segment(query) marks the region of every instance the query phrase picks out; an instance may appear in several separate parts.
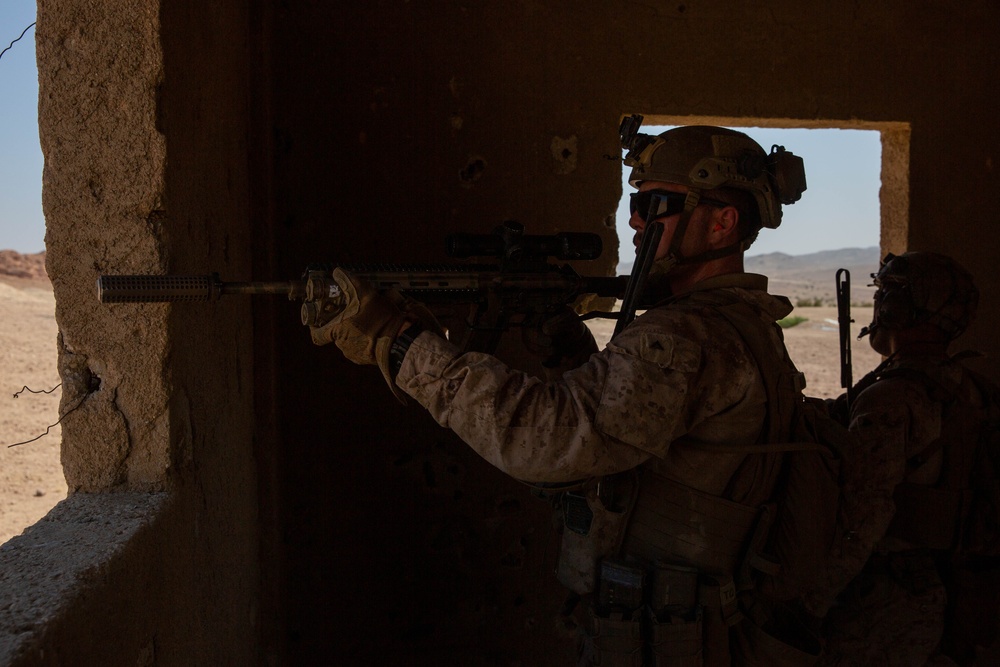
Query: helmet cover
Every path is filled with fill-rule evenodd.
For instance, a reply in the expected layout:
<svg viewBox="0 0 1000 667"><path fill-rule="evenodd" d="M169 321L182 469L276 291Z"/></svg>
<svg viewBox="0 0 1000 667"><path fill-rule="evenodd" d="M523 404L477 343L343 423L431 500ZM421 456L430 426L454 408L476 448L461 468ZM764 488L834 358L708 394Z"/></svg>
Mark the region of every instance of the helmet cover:
<svg viewBox="0 0 1000 667"><path fill-rule="evenodd" d="M701 192L722 188L731 188L750 192L757 205L760 223L763 227L777 228L781 220L781 203L790 204L798 200L806 187L802 160L779 146L773 147L770 156L749 135L730 129L711 126L685 126L669 130L655 137L632 132L627 145L626 166L633 167L628 181L635 187L648 180L676 183Z"/></svg>
<svg viewBox="0 0 1000 667"><path fill-rule="evenodd" d="M974 319L978 304L979 293L970 274L956 261L940 253L913 251L897 256L889 253L882 262L878 273L872 275L876 287L874 315L869 330L879 327L890 329L908 328L927 322L944 332L950 341L960 336Z"/></svg>

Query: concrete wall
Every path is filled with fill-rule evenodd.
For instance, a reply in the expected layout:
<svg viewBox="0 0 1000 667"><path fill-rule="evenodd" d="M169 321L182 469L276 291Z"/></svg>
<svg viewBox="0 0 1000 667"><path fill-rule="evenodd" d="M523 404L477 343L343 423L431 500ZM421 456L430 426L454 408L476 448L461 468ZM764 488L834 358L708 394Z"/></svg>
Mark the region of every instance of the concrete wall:
<svg viewBox="0 0 1000 667"><path fill-rule="evenodd" d="M311 345L293 304L279 300L162 306L94 306L92 285L99 272L221 272L227 280L296 278L309 261L442 261L441 239L451 231L487 231L503 219L516 218L537 234L580 229L602 233L610 251L587 272L609 272L616 263L611 216L621 195L616 124L624 112L663 118L785 119L790 126L887 126L883 249L935 249L954 255L976 275L983 293L981 315L965 342L990 354L978 367L1000 379L1000 344L992 334L1000 292L992 267L999 234L989 221L1000 194L994 162L1000 141L990 115L997 93L993 34L1000 11L991 2L855 3L500 1L469 3L370 2L362 3L121 2L112 9L79 0L42 0L38 26L49 270L55 283L68 406L76 395L84 401L64 422L64 464L74 493L65 503L122 492L155 494L147 523L126 531L107 571L135 574L86 579L84 586L112 604L153 593L117 631L131 640L102 650L121 664L325 664L439 664L569 664L572 632L557 619L561 593L552 578L556 546L546 505L487 465L418 410L397 406L376 374ZM22 664L44 663L54 651L73 651L84 627L106 632L101 616L68 603L56 618L20 635Z"/></svg>
<svg viewBox="0 0 1000 667"><path fill-rule="evenodd" d="M0 550L0 570L4 577L0 650L2 664L254 664L259 654L259 537L253 440L253 369L251 313L249 303L193 304L178 309L165 305L98 305L95 284L101 273L205 273L211 270L250 277L248 144L248 11L237 3L207 7L135 0L112 3L42 0L38 6L39 124L44 157L43 204L47 222L47 266L55 291L60 337L57 343L63 387L63 464L71 495L43 520Z"/></svg>

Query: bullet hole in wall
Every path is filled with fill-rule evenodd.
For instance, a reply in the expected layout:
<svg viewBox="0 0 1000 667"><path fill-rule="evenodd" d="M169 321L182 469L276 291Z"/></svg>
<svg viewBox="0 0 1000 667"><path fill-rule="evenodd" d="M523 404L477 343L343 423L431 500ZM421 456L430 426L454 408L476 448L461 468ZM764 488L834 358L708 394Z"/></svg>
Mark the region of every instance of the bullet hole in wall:
<svg viewBox="0 0 1000 667"><path fill-rule="evenodd" d="M485 170L486 166L485 160L479 157L472 157L468 162L464 168L460 172L460 179L465 186L470 186L481 178Z"/></svg>

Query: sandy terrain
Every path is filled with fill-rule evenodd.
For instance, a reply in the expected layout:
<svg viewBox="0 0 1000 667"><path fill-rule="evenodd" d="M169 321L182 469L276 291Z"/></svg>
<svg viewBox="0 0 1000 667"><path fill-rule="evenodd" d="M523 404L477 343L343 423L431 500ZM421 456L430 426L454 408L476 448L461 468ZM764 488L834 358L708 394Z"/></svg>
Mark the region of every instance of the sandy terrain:
<svg viewBox="0 0 1000 667"><path fill-rule="evenodd" d="M59 425L52 428L48 435L29 443L12 447L7 445L35 438L58 420L59 388L48 394L33 394L26 391L14 399L14 394L26 386L35 391L50 390L60 382L57 372L55 308L53 295L47 279L34 277L15 277L5 274L0 280L0 543L5 542L42 517L68 493L59 458L61 432Z"/></svg>
<svg viewBox="0 0 1000 667"><path fill-rule="evenodd" d="M44 257L19 255L0 250L0 545L42 517L68 493L59 458L61 430L57 425L46 435L32 442L12 447L8 445L36 438L58 420L59 388L48 394L21 393L17 399L12 396L26 386L36 391L49 390L59 383L56 365L56 343L57 329L54 318L54 299L43 268ZM798 368L806 374L809 385L807 394L829 398L840 394L838 350L835 307L797 308L795 314L809 319L785 332L787 345ZM863 342L854 342L855 380L878 363L879 357ZM613 329L613 321L597 320L592 326L600 343L606 342ZM869 320L869 309L857 308L854 318L863 324Z"/></svg>

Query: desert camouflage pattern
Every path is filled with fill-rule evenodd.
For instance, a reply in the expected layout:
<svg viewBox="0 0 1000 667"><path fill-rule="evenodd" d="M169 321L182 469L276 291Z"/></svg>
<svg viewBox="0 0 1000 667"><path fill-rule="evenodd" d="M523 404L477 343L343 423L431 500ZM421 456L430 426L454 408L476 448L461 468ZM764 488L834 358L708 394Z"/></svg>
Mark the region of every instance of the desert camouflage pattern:
<svg viewBox="0 0 1000 667"><path fill-rule="evenodd" d="M453 430L487 461L516 478L531 482L565 482L626 471L656 457L667 475L701 491L721 496L745 455L739 452L706 452L689 445L704 443L736 445L755 443L766 413L765 392L756 367L737 331L710 307L685 304L682 300L647 311L584 364L550 383L512 369L491 355L461 352L447 340L425 332L412 343L396 380L399 387L429 410L438 423ZM707 280L696 288L728 290L751 305L764 325L774 330L775 346L781 346L780 330L770 325L792 311L787 299L767 294L765 276L734 274Z"/></svg>
<svg viewBox="0 0 1000 667"><path fill-rule="evenodd" d="M956 665L949 658L937 654L936 650L943 634L946 599L945 589L930 555L911 555L885 557L877 567L871 566L851 585L842 597L842 604L830 612L827 622L837 630L828 640L822 666L861 667L945 665Z"/></svg>
<svg viewBox="0 0 1000 667"><path fill-rule="evenodd" d="M827 665L897 665L954 664L935 653L944 628L945 590L931 559L900 539L884 536L895 512L893 490L902 481L934 485L941 473L942 455L940 451L919 468L908 474L905 461L939 438L946 425L942 423L943 405L929 394L927 383L914 376L899 375L879 380L858 394L851 409L850 429L859 436L863 448L854 468L846 472L845 479L854 487L848 496L858 500L852 514L858 518L852 539L845 542L837 560L831 566L826 584L834 591L851 582L828 617ZM955 374L955 381L960 381L962 370L958 365L937 365L937 373Z"/></svg>

